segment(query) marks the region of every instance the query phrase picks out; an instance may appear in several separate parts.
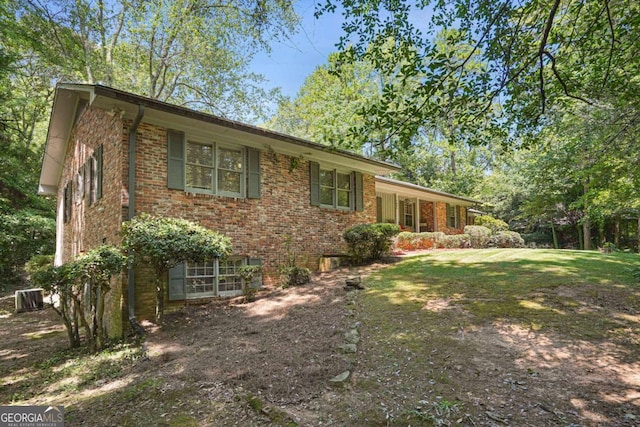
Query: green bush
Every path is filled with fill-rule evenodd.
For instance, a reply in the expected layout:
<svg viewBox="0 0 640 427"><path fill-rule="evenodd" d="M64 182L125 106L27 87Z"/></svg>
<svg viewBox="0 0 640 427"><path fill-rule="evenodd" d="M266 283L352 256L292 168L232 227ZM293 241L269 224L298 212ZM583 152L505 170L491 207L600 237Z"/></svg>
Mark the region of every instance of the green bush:
<svg viewBox="0 0 640 427"><path fill-rule="evenodd" d="M479 226L484 226L490 229L493 235L500 231L508 231L509 227L507 223L499 219L497 219L489 215L484 215L474 218L474 225Z"/></svg>
<svg viewBox="0 0 640 427"><path fill-rule="evenodd" d="M309 283L311 276L311 271L307 268L295 266L284 266L280 268L280 273L282 277L283 281L283 287L296 286L300 286Z"/></svg>
<svg viewBox="0 0 640 427"><path fill-rule="evenodd" d="M443 236L439 243L441 247L449 249L464 248L471 248L471 238L469 234L459 234L457 235L447 235Z"/></svg>
<svg viewBox="0 0 640 427"><path fill-rule="evenodd" d="M524 240L519 233L511 231L501 231L490 237L489 246L503 248L520 248L525 246Z"/></svg>
<svg viewBox="0 0 640 427"><path fill-rule="evenodd" d="M488 246L490 239L492 233L490 229L484 226L473 225L469 225L464 227L464 233L470 236L471 247L476 248L485 248Z"/></svg>
<svg viewBox="0 0 640 427"><path fill-rule="evenodd" d="M392 243L392 238L400 233L400 227L394 224L378 223L376 224L364 224L353 226L344 232L343 237L347 243L349 248L349 253L353 261L358 264L379 259L390 250Z"/></svg>

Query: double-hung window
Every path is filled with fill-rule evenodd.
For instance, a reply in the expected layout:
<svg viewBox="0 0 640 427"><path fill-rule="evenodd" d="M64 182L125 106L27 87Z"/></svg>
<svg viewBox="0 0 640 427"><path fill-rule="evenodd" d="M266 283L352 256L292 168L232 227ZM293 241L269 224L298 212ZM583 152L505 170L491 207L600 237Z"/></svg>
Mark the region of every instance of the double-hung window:
<svg viewBox="0 0 640 427"><path fill-rule="evenodd" d="M211 297L216 296L216 288L215 284L217 265L216 267L217 259L200 263L186 263L185 288L186 295L190 298Z"/></svg>
<svg viewBox="0 0 640 427"><path fill-rule="evenodd" d="M310 205L348 210L364 211L364 185L363 174L359 172L345 172L335 169L325 168L321 168L319 163L310 161L309 166L310 190Z"/></svg>
<svg viewBox="0 0 640 427"><path fill-rule="evenodd" d="M214 143L205 143L188 140L186 144L185 169L186 179L186 189L192 191L236 197L242 197L244 190L244 162L245 154L243 149L225 146Z"/></svg>
<svg viewBox="0 0 640 427"><path fill-rule="evenodd" d="M350 173L342 173L336 170L332 170L320 169L320 205L345 209L351 209L353 205L352 179Z"/></svg>
<svg viewBox="0 0 640 427"><path fill-rule="evenodd" d="M169 300L176 300L207 298L219 296L224 297L241 295L243 291L243 283L239 272L241 267L245 265L261 265L261 260L256 258L234 257L229 257L224 259L214 259L199 263L189 262L180 264L169 271ZM253 279L250 286L257 287L261 286L261 275Z"/></svg>

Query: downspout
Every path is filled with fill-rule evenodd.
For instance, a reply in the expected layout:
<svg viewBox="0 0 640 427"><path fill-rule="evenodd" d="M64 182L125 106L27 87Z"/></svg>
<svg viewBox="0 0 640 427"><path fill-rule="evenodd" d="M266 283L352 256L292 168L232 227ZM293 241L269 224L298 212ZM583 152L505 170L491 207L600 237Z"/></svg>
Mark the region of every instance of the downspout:
<svg viewBox="0 0 640 427"><path fill-rule="evenodd" d="M137 115L132 125L129 130L129 152L128 175L128 188L129 198L127 219L130 220L135 216L135 189L136 141L136 135L137 129L144 115L144 105L140 104ZM144 328L138 322L135 315L135 289L134 285L135 277L133 266L128 266L128 309L129 321L135 333L141 335L145 333Z"/></svg>

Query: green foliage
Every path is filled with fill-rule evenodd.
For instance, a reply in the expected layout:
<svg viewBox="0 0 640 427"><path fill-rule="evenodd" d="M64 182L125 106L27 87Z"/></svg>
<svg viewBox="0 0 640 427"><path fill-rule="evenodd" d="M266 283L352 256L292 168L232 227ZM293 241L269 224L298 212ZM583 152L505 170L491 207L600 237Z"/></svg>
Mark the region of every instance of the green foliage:
<svg viewBox="0 0 640 427"><path fill-rule="evenodd" d="M279 91L264 90L264 77L250 72L249 65L254 55L261 50L269 50L269 42L291 34L298 20L291 3L274 0L260 1L258 5L252 0L213 3L176 0L157 2L133 2L122 0L99 2L61 0L54 2L17 2L14 21L38 54L42 68L52 68L56 74L51 80L98 82L158 99L194 107L230 117L252 120L265 116L267 101L278 97Z"/></svg>
<svg viewBox="0 0 640 427"><path fill-rule="evenodd" d="M470 237L471 248L484 248L488 247L490 239L492 233L490 229L484 226L478 225L469 225L464 227L464 234L468 234Z"/></svg>
<svg viewBox="0 0 640 427"><path fill-rule="evenodd" d="M60 266L53 266L51 256L34 256L28 263L27 270L30 274L32 283L43 288L58 300L56 311L62 318L68 333L70 348L80 347L80 327L85 330L85 339L92 351L100 350L105 347L105 329L104 318L105 298L110 289L110 281L113 276L120 273L126 265L126 258L117 247L107 245L103 245L89 251L75 259Z"/></svg>
<svg viewBox="0 0 640 427"><path fill-rule="evenodd" d="M343 237L348 245L350 255L355 263L362 263L380 259L383 255L389 251L393 243L392 238L400 233L400 227L394 224L378 223L376 224L364 224L353 226L344 232Z"/></svg>
<svg viewBox="0 0 640 427"><path fill-rule="evenodd" d="M525 242L525 244L534 244L537 246L542 245L553 246L553 238L548 232L540 231L536 231L536 232L524 234L521 235Z"/></svg>
<svg viewBox="0 0 640 427"><path fill-rule="evenodd" d="M614 243L610 242L606 242L602 245L602 249L603 253L610 253L619 252L620 250Z"/></svg>
<svg viewBox="0 0 640 427"><path fill-rule="evenodd" d="M283 287L298 286L306 284L310 282L311 277L311 273L309 269L304 267L300 267L293 265L295 266L281 266L279 270L283 283Z"/></svg>
<svg viewBox="0 0 640 427"><path fill-rule="evenodd" d="M123 249L134 263L141 263L150 262L156 268L164 272L182 262L201 262L208 259L217 258L229 255L232 251L230 240L226 237L187 220L176 218L152 216L144 213L122 224L122 245Z"/></svg>
<svg viewBox="0 0 640 427"><path fill-rule="evenodd" d="M446 235L442 237L439 244L443 248L450 249L454 249L471 248L471 236L468 234L459 234L457 235Z"/></svg>
<svg viewBox="0 0 640 427"><path fill-rule="evenodd" d="M497 219L489 215L483 215L481 216L475 217L474 221L474 225L488 227L491 231L493 235L500 231L508 231L509 227L507 223L499 219Z"/></svg>
<svg viewBox="0 0 640 427"><path fill-rule="evenodd" d="M244 265L238 269L237 273L242 279L243 294L245 298L245 302L249 302L254 300L257 289L251 286L252 281L256 276L262 272L262 266L258 265Z"/></svg>
<svg viewBox="0 0 640 427"><path fill-rule="evenodd" d="M488 244L488 245L492 247L505 248L521 248L525 246L525 242L518 232L510 231L498 231L496 234L492 235Z"/></svg>
<svg viewBox="0 0 640 427"><path fill-rule="evenodd" d="M169 269L183 262L201 262L208 259L219 258L229 255L232 249L230 240L224 236L187 220L167 217L157 217L144 213L122 224L122 248L134 264L150 263L156 271L156 321L161 324L164 314L164 297L166 293L166 277Z"/></svg>

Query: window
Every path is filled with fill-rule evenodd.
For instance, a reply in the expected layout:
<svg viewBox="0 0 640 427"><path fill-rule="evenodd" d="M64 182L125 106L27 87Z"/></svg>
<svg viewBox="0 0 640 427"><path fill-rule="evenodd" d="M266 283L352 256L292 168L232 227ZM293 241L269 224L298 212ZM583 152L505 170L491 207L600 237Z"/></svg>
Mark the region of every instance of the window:
<svg viewBox="0 0 640 427"><path fill-rule="evenodd" d="M70 181L65 186L63 192L63 222L65 223L69 222L71 218L72 204L72 186Z"/></svg>
<svg viewBox="0 0 640 427"><path fill-rule="evenodd" d="M259 150L232 145L221 144L217 142L206 142L191 140L185 140L185 133L174 130L169 130L167 136L167 156L168 164L167 187L171 189L234 197L244 197L256 199L261 197L260 154Z"/></svg>
<svg viewBox="0 0 640 427"><path fill-rule="evenodd" d="M213 260L201 263L186 263L185 288L187 298L193 298L210 297L215 296L216 260Z"/></svg>
<svg viewBox="0 0 640 427"><path fill-rule="evenodd" d="M404 225L407 227L413 227L414 225L413 217L414 213L414 204L410 202L406 201L404 205Z"/></svg>
<svg viewBox="0 0 640 427"><path fill-rule="evenodd" d="M335 170L328 170L320 169L320 204L326 206L348 209L352 208L352 191L351 174L347 173L342 173Z"/></svg>
<svg viewBox="0 0 640 427"><path fill-rule="evenodd" d="M242 294L242 280L238 273L238 269L244 265L244 259L240 258L228 258L219 262L219 269L218 292L219 296L230 296Z"/></svg>
<svg viewBox="0 0 640 427"><path fill-rule="evenodd" d="M103 146L101 145L95 149L92 155L83 166L80 171L84 188L82 195L82 197L88 200L89 205L93 204L102 197L103 162L102 158Z"/></svg>
<svg viewBox="0 0 640 427"><path fill-rule="evenodd" d="M333 169L321 169L319 163L311 161L309 165L310 189L310 202L311 206L318 206L340 208L338 209L364 211L364 181L362 173L358 172L344 172Z"/></svg>
<svg viewBox="0 0 640 427"><path fill-rule="evenodd" d="M449 205L451 204L446 204L447 220L447 227L454 228L458 228L458 224L457 219L458 219L458 215L456 215L457 210L457 206Z"/></svg>
<svg viewBox="0 0 640 427"><path fill-rule="evenodd" d="M237 272L243 265L262 265L261 260L256 258L230 257L223 260L217 259L199 263L185 263L170 269L169 274L169 300L176 300L206 298L220 296L234 296L242 294L242 279ZM260 287L262 282L260 275L251 282L251 287Z"/></svg>
<svg viewBox="0 0 640 427"><path fill-rule="evenodd" d="M244 150L240 148L234 148L219 146L214 143L201 143L187 140L185 165L186 175L186 189L193 191L232 196L241 198L244 188Z"/></svg>

